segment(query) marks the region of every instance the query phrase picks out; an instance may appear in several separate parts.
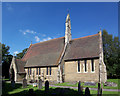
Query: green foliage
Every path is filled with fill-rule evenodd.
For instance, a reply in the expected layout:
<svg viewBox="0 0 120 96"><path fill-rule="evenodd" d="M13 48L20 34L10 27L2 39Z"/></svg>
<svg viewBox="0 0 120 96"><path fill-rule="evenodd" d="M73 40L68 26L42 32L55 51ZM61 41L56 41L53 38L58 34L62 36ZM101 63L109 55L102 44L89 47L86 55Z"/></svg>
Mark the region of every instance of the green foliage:
<svg viewBox="0 0 120 96"><path fill-rule="evenodd" d="M26 53L28 48L24 48L26 49L22 50L22 52L17 54L16 57L17 59L21 59L25 54Z"/></svg>
<svg viewBox="0 0 120 96"><path fill-rule="evenodd" d="M120 78L120 73L119 75L120 71L117 70L120 68L120 63L119 65L120 60L119 58L120 58L118 54L119 53L120 55L120 45L119 38L117 37L113 37L112 35L108 34L106 30L103 30L103 37L102 35L103 39L103 47L104 57L104 61L106 65L107 69L108 78Z"/></svg>
<svg viewBox="0 0 120 96"><path fill-rule="evenodd" d="M5 76L5 78L9 78L9 70L12 59L12 56L9 51L10 47L5 45L6 44L2 44L2 76Z"/></svg>

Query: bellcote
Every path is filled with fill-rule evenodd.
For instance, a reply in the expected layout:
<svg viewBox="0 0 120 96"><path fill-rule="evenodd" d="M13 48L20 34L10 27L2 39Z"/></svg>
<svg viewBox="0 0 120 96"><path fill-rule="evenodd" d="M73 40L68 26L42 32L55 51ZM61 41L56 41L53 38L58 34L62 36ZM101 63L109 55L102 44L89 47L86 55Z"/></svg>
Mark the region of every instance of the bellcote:
<svg viewBox="0 0 120 96"><path fill-rule="evenodd" d="M65 32L65 43L70 43L68 42L72 39L71 36L71 26L70 15L68 14L66 18L65 27L66 25Z"/></svg>

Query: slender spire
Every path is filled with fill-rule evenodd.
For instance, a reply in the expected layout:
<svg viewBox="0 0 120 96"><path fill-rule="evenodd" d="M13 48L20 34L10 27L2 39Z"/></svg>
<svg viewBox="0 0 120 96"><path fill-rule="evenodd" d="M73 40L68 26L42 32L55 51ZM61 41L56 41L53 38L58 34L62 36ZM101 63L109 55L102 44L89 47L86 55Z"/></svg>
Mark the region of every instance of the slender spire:
<svg viewBox="0 0 120 96"><path fill-rule="evenodd" d="M65 43L69 43L69 42L71 39L71 25L70 16L68 12L66 19L66 23L65 24L66 28L65 33Z"/></svg>

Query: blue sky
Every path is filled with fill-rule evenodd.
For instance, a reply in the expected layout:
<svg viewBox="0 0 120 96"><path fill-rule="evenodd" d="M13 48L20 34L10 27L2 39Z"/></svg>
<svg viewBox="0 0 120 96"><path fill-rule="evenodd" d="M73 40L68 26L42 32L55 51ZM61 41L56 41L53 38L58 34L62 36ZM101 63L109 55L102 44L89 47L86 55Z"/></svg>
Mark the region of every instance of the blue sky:
<svg viewBox="0 0 120 96"><path fill-rule="evenodd" d="M32 44L56 38L63 37L65 33L65 22L67 14L67 9L69 9L70 16L71 20L71 27L72 27L71 31L72 35L72 39L86 36L96 34L100 29L105 29L107 30L109 34L113 34L113 36L118 36L118 4L114 2L115 3L103 2L99 3L95 3L91 2L92 3L87 2L83 3L84 2L74 3L64 3L66 2L57 3L49 2L51 3L34 2L36 3L30 2L23 3L17 2L19 3L9 2L4 2L2 5L2 43L6 44L6 45L10 46L10 53L13 54L14 52L17 53L21 52L23 49L28 48L32 40Z"/></svg>

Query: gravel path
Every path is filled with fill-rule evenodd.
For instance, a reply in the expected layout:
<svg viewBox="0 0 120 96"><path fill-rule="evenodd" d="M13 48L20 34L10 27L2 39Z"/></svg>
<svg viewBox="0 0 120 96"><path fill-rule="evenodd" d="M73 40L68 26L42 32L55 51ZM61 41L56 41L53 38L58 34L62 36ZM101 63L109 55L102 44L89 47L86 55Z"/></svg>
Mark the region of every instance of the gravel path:
<svg viewBox="0 0 120 96"><path fill-rule="evenodd" d="M78 87L74 87L66 86L61 86L51 85L49 86L54 87L67 88L78 89ZM114 92L119 91L120 93L120 89L103 89L103 91L116 91ZM88 88L91 90L97 90L97 88ZM84 87L83 89L85 89Z"/></svg>

